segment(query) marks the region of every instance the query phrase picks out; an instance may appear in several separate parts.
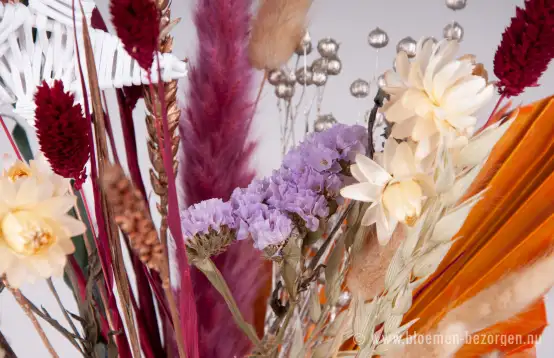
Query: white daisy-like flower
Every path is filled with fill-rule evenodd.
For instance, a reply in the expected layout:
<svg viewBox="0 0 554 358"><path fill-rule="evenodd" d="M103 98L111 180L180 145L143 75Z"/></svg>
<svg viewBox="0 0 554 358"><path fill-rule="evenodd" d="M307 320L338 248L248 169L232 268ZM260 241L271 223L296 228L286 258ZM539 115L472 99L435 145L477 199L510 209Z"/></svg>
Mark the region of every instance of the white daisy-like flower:
<svg viewBox="0 0 554 358"><path fill-rule="evenodd" d="M383 154L383 161L384 167L366 156L359 154L355 157L356 163L350 167L353 177L360 182L341 189L341 195L346 198L372 203L365 213L362 219L362 225L367 226L376 223L379 242L384 245L388 242L399 221L408 225L413 225L421 213L423 203L426 198L434 195L434 184L432 178L419 170L416 164L413 150L407 142L398 143L390 137L386 142Z"/></svg>
<svg viewBox="0 0 554 358"><path fill-rule="evenodd" d="M13 156L5 154L2 159L2 175L7 177L14 181L22 177L32 177L36 178L39 184L50 182L54 187L54 196L63 195L69 191L70 185L70 180L54 173L52 170L50 165L44 155L40 151L34 160L30 160L28 164L24 162L17 160Z"/></svg>
<svg viewBox="0 0 554 358"><path fill-rule="evenodd" d="M27 166L23 163L17 162L5 170L0 179L0 276L5 275L10 285L17 288L27 282L33 283L38 278L45 278L62 275L68 255L74 252L74 246L70 238L84 233L87 227L81 222L66 214L76 204L76 197L68 194L59 195L60 188L57 180L51 180L55 174L47 174L38 170L38 166Z"/></svg>
<svg viewBox="0 0 554 358"><path fill-rule="evenodd" d="M415 58L411 63L405 52L398 53L395 64L397 71L386 71L385 76L386 84L383 88L391 97L384 110L388 121L395 123L391 135L396 138L410 138L418 143L416 157L421 160L435 150L441 142L451 148L467 145L467 138L473 134L477 120L474 114L492 97L494 89L492 84L487 84L485 77L473 74L476 65L474 58L466 56L458 59L454 58L459 46L457 41L444 40L436 44L431 41L421 40L418 44Z"/></svg>

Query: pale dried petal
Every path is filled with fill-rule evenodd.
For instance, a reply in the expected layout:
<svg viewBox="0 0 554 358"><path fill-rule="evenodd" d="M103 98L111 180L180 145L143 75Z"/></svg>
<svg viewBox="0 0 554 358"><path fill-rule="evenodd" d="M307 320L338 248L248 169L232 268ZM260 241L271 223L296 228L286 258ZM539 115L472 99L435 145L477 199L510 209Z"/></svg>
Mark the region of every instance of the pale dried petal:
<svg viewBox="0 0 554 358"><path fill-rule="evenodd" d="M446 242L451 240L461 228L470 212L477 202L482 198L482 194L478 194L456 208L449 212L439 220L435 226L431 240L437 242Z"/></svg>

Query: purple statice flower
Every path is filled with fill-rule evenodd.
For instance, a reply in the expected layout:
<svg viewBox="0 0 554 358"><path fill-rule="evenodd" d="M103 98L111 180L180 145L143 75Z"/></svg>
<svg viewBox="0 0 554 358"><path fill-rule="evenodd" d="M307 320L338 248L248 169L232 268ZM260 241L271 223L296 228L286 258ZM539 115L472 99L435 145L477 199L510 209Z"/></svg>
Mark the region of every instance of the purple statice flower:
<svg viewBox="0 0 554 358"><path fill-rule="evenodd" d="M365 153L367 144L367 128L359 125L355 125L351 126L342 124L337 124L324 132L316 133L310 137L307 141L313 145L322 146L336 152L340 160L345 160L350 162L354 161L355 153Z"/></svg>
<svg viewBox="0 0 554 358"><path fill-rule="evenodd" d="M318 229L319 225L319 219L327 216L329 212L327 200L322 191L316 191L309 188L304 188L298 184L316 182L321 174L316 171L307 170L303 173L299 173L282 168L279 170L274 171L270 181L271 196L267 201L270 206L290 213L294 213L301 217L305 222L308 229L314 231ZM310 173L316 177L311 179Z"/></svg>
<svg viewBox="0 0 554 358"><path fill-rule="evenodd" d="M233 214L232 208L230 203L224 202L220 199L210 199L201 202L190 207L183 211L181 217L181 222L184 236L190 238L198 234L208 234L210 229L216 232L220 232L221 227L225 226L231 229L236 229L237 227L236 220Z"/></svg>
<svg viewBox="0 0 554 358"><path fill-rule="evenodd" d="M269 187L269 183L266 179L254 181L247 189L236 189L231 196L231 205L238 225L237 240L243 240L250 237L254 242L254 246L261 250L269 245L276 245L282 243L289 237L292 230L292 222L287 214L269 206L265 201Z"/></svg>
<svg viewBox="0 0 554 358"><path fill-rule="evenodd" d="M184 213L182 220L186 235L194 235L198 233L207 233L210 228L217 231L217 225L226 225L236 230L236 240L252 238L257 249L263 249L269 245L281 244L290 237L293 227L293 215L301 219L308 230L314 231L319 228L320 220L329 216L329 201L334 200L341 202L339 192L348 178L342 174L343 161L350 162L356 153L365 151L367 135L365 127L359 126L348 126L339 124L326 131L313 134L287 154L280 169L274 171L271 177L254 180L247 188L234 190L229 203L225 204L220 200L210 200L196 205Z"/></svg>
<svg viewBox="0 0 554 358"><path fill-rule="evenodd" d="M278 245L282 243L290 237L293 227L291 219L283 212L277 209L269 209L257 212L256 216L252 217L249 227L249 231L254 242L254 247L260 250L262 250L270 245Z"/></svg>
<svg viewBox="0 0 554 358"><path fill-rule="evenodd" d="M303 142L289 152L285 157L283 161L283 167L297 171L302 171L307 167L312 168L318 171L340 171L340 166L336 165L339 155L337 151L326 147L318 143L311 143Z"/></svg>

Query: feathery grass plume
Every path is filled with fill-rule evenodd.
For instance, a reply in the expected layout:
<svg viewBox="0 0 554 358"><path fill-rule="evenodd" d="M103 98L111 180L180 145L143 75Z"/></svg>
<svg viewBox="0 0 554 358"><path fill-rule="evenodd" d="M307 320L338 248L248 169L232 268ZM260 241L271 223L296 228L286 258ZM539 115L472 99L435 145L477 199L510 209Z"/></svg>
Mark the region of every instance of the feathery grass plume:
<svg viewBox="0 0 554 358"><path fill-rule="evenodd" d="M554 284L554 276L550 274L554 271L554 255L550 255L516 272L509 274L492 285L480 292L457 307L449 311L429 334L439 334L450 338L451 344L407 344L386 357L417 357L444 358L452 356L464 343L465 338L482 330L510 319L523 311L547 293Z"/></svg>
<svg viewBox="0 0 554 358"><path fill-rule="evenodd" d="M305 32L307 15L313 0L262 0L260 7L252 25L251 35L248 47L248 52L251 65L256 69L265 70L275 69L280 67L287 62L300 42Z"/></svg>
<svg viewBox="0 0 554 358"><path fill-rule="evenodd" d="M115 219L118 225L124 233L128 235L132 247L135 251L142 262L150 268L159 271L163 269L165 259L162 244L159 242L156 229L148 213L144 199L140 190L136 189L119 166L110 166L105 168L104 174L102 178L103 188L109 203L115 215Z"/></svg>
<svg viewBox="0 0 554 358"><path fill-rule="evenodd" d="M75 188L79 190L87 178L85 167L90 156L90 148L88 128L89 124L83 116L81 105L75 103L73 94L64 91L64 87L62 81L56 80L51 87L45 81L37 89L35 96L36 109L35 114L35 125L40 148L49 162L54 172L62 177L75 179Z"/></svg>
<svg viewBox="0 0 554 358"><path fill-rule="evenodd" d="M494 58L494 73L499 79L498 86L500 94L509 97L516 96L522 93L525 88L538 85L537 81L547 68L549 63L554 56L554 0L526 0L524 9L516 7L516 16L512 18L510 26L505 31Z"/></svg>
<svg viewBox="0 0 554 358"><path fill-rule="evenodd" d="M381 246L376 237L371 237L360 252L354 254L352 265L347 278L347 283L348 287L352 293L361 295L366 300L371 299L384 290L385 282L385 278L389 265L399 246L406 237L401 226L399 226L393 234L390 242L385 246Z"/></svg>
<svg viewBox="0 0 554 358"><path fill-rule="evenodd" d="M256 144L248 140L251 123L252 100L251 95L253 70L249 64L246 50L249 27L251 0L198 0L194 17L199 43L198 51L189 73L190 82L186 112L180 123L182 142L181 162L183 169L181 175L185 196L184 201L188 206L214 197L228 200L235 187L246 187L255 175L249 167L249 161ZM201 357L221 357L244 356L248 351L250 343L234 323L224 301L200 271L193 267L192 274L198 308ZM235 243L224 253L213 259L226 280L246 320L252 322L259 287L264 284L265 275L260 269L261 259L250 244Z"/></svg>
<svg viewBox="0 0 554 358"><path fill-rule="evenodd" d="M159 22L159 12L153 0L111 0L110 8L110 12L112 16L112 22L116 30L117 35L121 40L125 49L133 59L135 59L142 68L146 70L150 70L153 62L155 52L158 47L158 40L160 31Z"/></svg>

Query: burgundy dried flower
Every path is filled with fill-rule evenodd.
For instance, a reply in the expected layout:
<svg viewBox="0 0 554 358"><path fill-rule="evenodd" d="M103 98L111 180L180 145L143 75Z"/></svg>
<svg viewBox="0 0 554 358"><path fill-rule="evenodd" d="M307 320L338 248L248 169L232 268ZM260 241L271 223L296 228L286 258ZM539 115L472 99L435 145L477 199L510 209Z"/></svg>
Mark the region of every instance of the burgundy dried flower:
<svg viewBox="0 0 554 358"><path fill-rule="evenodd" d="M537 80L547 68L549 63L554 56L554 0L526 0L524 9L518 7L509 27L505 31L494 58L494 73L499 79L498 86L500 94L508 97L520 95L525 88L538 85Z"/></svg>
<svg viewBox="0 0 554 358"><path fill-rule="evenodd" d="M102 31L108 32L107 26L106 25L98 9L99 8L94 8L92 12L91 19L91 24L92 28L97 29L104 30Z"/></svg>
<svg viewBox="0 0 554 358"><path fill-rule="evenodd" d="M89 133L87 129L89 125L83 115L81 105L75 104L74 95L64 91L63 83L57 79L51 88L46 82L39 86L35 95L36 108L35 113L36 120L35 125L40 148L50 164L55 173L64 177L75 179L75 188L79 189L86 179L85 167L90 155Z"/></svg>
<svg viewBox="0 0 554 358"><path fill-rule="evenodd" d="M127 86L123 88L123 90L125 97L125 104L129 107L131 111L135 108L138 101L140 99L143 97L143 87L141 86L136 86L132 85L134 86Z"/></svg>
<svg viewBox="0 0 554 358"><path fill-rule="evenodd" d="M125 49L133 59L135 59L142 68L146 70L150 70L153 62L154 54L158 47L159 30L159 12L153 0L111 0L110 10L112 17L112 22L116 30L118 36L124 45Z"/></svg>

